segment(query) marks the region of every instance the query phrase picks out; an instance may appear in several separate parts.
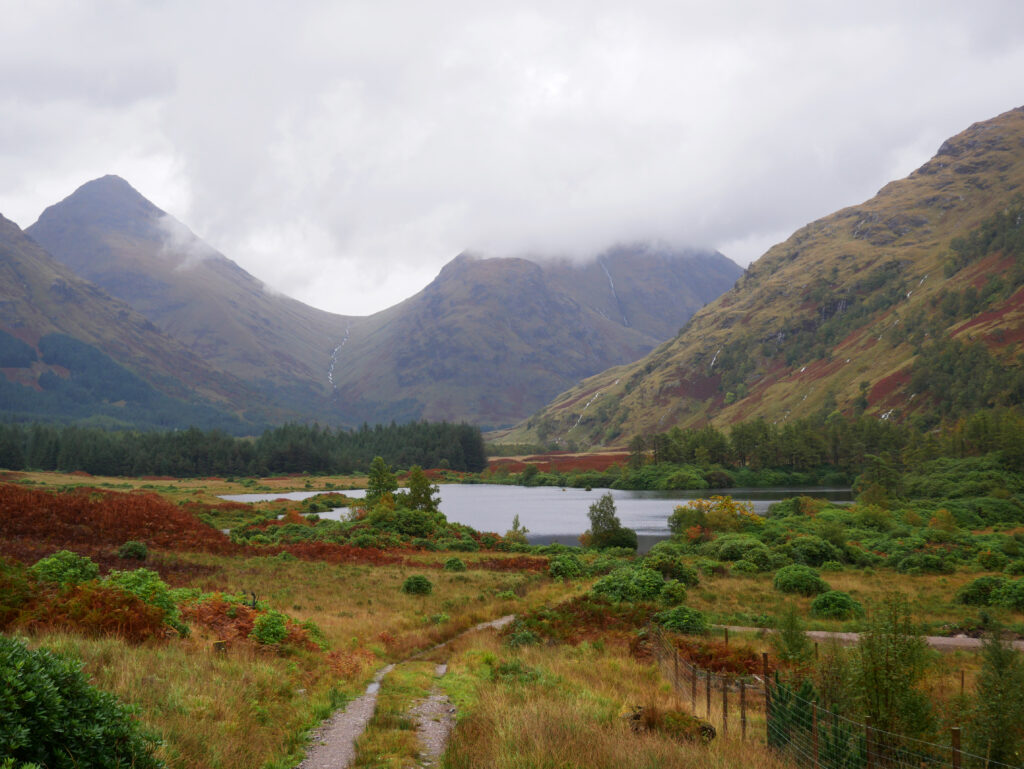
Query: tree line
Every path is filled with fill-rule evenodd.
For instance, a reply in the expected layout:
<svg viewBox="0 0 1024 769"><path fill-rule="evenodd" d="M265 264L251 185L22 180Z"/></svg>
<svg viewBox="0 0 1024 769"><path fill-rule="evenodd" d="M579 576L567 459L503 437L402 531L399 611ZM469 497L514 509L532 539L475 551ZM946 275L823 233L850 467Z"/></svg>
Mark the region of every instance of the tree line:
<svg viewBox="0 0 1024 769"><path fill-rule="evenodd" d="M473 472L485 469L487 461L480 429L467 424L417 422L400 425L364 425L356 430L323 428L317 425L289 424L270 429L255 438L237 438L218 430L205 431L194 427L185 430L141 432L40 424L0 424L0 467L12 470L84 471L96 475L154 475L184 477L223 475L255 476L299 472L341 474L367 471L375 455L398 467L423 466Z"/></svg>

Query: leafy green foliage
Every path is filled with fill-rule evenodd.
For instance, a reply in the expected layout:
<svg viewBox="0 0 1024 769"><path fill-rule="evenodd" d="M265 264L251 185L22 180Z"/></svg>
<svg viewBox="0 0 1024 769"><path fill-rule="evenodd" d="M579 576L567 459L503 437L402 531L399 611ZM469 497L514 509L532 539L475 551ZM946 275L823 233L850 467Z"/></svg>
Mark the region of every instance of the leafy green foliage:
<svg viewBox="0 0 1024 769"><path fill-rule="evenodd" d="M654 620L664 628L674 632L695 634L707 632L710 627L704 614L698 610L683 606L678 606L659 613L654 616Z"/></svg>
<svg viewBox="0 0 1024 769"><path fill-rule="evenodd" d="M810 609L811 616L819 618L846 620L863 614L863 607L847 593L835 590L831 590L818 596L812 601Z"/></svg>
<svg viewBox="0 0 1024 769"><path fill-rule="evenodd" d="M574 554L569 553L556 556L550 560L548 572L551 579L562 579L567 580L576 578L582 576L584 569L583 564L578 557Z"/></svg>
<svg viewBox="0 0 1024 769"><path fill-rule="evenodd" d="M402 586L402 592L411 595L426 595L431 593L433 589L433 584L428 578L422 575L410 575L404 582Z"/></svg>
<svg viewBox="0 0 1024 769"><path fill-rule="evenodd" d="M391 494L398 490L397 479L385 462L383 458L378 455L371 462L368 474L366 497L368 502L377 502L386 494Z"/></svg>
<svg viewBox="0 0 1024 769"><path fill-rule="evenodd" d="M1024 664L1019 653L996 632L985 640L982 651L982 667L977 679L970 716L971 728L967 730L968 745L971 752L988 757L989 761L1007 764L1017 763L1021 746L1024 741Z"/></svg>
<svg viewBox="0 0 1024 769"><path fill-rule="evenodd" d="M267 645L279 644L287 638L288 633L286 617L279 612L271 610L258 615L255 619L250 637L262 644Z"/></svg>
<svg viewBox="0 0 1024 769"><path fill-rule="evenodd" d="M462 572L466 571L466 565L459 557L451 557L445 560L443 567L444 571L457 572Z"/></svg>
<svg viewBox="0 0 1024 769"><path fill-rule="evenodd" d="M98 578L99 574L99 567L91 559L63 549L51 556L41 559L29 569L30 573L41 581L57 583L63 585L76 584Z"/></svg>
<svg viewBox="0 0 1024 769"><path fill-rule="evenodd" d="M156 606L164 611L164 622L175 630L183 637L188 635L188 627L180 620L180 613L168 587L156 572L145 568L128 571L112 570L104 580L105 584L116 586L126 592L136 596L149 605Z"/></svg>
<svg viewBox="0 0 1024 769"><path fill-rule="evenodd" d="M591 524L590 528L583 536L581 540L596 548L623 547L636 551L638 543L637 536L634 530L623 527L616 513L616 509L612 493L605 493L594 503L590 505L588 515Z"/></svg>
<svg viewBox="0 0 1024 769"><path fill-rule="evenodd" d="M807 596L811 596L826 592L830 588L821 578L817 571L810 567L802 564L793 564L779 569L775 575L773 583L775 588L785 593L793 593Z"/></svg>
<svg viewBox="0 0 1024 769"><path fill-rule="evenodd" d="M664 579L660 573L642 566L631 566L617 569L597 581L591 591L596 595L605 597L613 601L626 601L633 602L654 600L658 598L665 583Z"/></svg>
<svg viewBox="0 0 1024 769"><path fill-rule="evenodd" d="M114 697L91 686L78 663L44 650L29 651L20 641L0 636L0 755L24 762L33 762L54 769L129 769L155 769L163 765L153 755L158 739L140 728L133 718L133 711L120 703Z"/></svg>
<svg viewBox="0 0 1024 769"><path fill-rule="evenodd" d="M991 606L997 593L1008 582L1005 578L993 576L984 576L962 586L956 593L956 599L957 603L974 606Z"/></svg>
<svg viewBox="0 0 1024 769"><path fill-rule="evenodd" d="M439 491L438 486L431 484L420 465L414 465L409 469L408 491L397 495L396 503L412 510L417 510L429 512L437 512L440 501L437 495Z"/></svg>
<svg viewBox="0 0 1024 769"><path fill-rule="evenodd" d="M145 560L148 555L148 548L144 543L137 541L127 541L120 546L118 550L118 557L122 559L126 559Z"/></svg>

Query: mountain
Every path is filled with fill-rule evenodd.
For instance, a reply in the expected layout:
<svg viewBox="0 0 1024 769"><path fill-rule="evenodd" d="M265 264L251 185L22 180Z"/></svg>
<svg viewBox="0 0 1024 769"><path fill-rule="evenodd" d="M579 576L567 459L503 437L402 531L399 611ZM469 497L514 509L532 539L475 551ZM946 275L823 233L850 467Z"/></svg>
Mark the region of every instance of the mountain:
<svg viewBox="0 0 1024 769"><path fill-rule="evenodd" d="M332 377L339 400L364 413L374 413L384 404L406 404L408 411L399 416L442 420L465 419L484 426L508 425L528 414L570 384L599 370L638 358L679 328L698 308L732 284L741 269L718 253L671 251L640 245L615 249L582 264L565 261L510 258L484 259L464 253L444 267L436 279L417 295L389 309L352 324L348 338L337 351Z"/></svg>
<svg viewBox="0 0 1024 769"><path fill-rule="evenodd" d="M87 420L97 424L157 427L185 427L194 422L244 433L265 422L258 409L242 420L237 413L259 402L245 384L212 368L159 330L145 318L57 262L10 221L0 216L0 399L7 417L27 419Z"/></svg>
<svg viewBox="0 0 1024 769"><path fill-rule="evenodd" d="M337 424L425 419L464 420L487 426L511 425L581 378L638 358L678 330L697 309L731 286L742 270L719 253L673 250L642 244L612 249L583 264L562 260L486 259L463 255L451 262L426 289L396 306L365 318L323 312L272 291L114 175L87 183L44 213L26 232L74 272L127 303L212 366L250 384L279 414Z"/></svg>
<svg viewBox="0 0 1024 769"><path fill-rule="evenodd" d="M874 413L880 418L933 420L983 406L1024 400L1020 345L1024 339L1024 107L971 127L944 143L933 158L906 178L886 185L874 198L806 225L754 262L733 288L695 314L680 333L637 362L607 370L566 391L500 439L572 441L583 444L620 443L633 436L710 423L719 426L760 417L772 422L833 411Z"/></svg>
<svg viewBox="0 0 1024 769"><path fill-rule="evenodd" d="M124 301L209 364L242 379L263 392L274 404L309 417L308 404L322 402L329 393L327 374L332 349L343 339L348 318L321 311L267 289L261 282L197 237L184 225L155 206L119 177L109 175L83 185L65 200L48 208L26 232L60 261L82 277Z"/></svg>

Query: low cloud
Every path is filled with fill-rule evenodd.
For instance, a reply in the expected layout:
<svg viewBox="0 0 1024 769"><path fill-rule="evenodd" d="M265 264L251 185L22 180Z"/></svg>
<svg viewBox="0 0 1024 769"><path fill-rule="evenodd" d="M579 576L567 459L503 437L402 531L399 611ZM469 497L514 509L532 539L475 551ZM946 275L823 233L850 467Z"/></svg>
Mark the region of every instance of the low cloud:
<svg viewBox="0 0 1024 769"><path fill-rule="evenodd" d="M555 253L584 257L621 241L658 240L681 246L714 247L743 263L812 219L868 198L889 180L908 174L952 134L1024 102L1024 7L1015 0L993 0L984 13L952 1L896 5L878 0L842 7L807 1L776 6L759 2L587 4L369 3L305 1L293 4L251 3L241 16L216 5L136 4L109 15L82 3L29 4L7 14L0 35L0 68L16 75L0 81L0 211L23 225L87 179L115 172L268 285L326 309L360 315L393 304L422 287L451 258L467 248L491 255Z"/></svg>

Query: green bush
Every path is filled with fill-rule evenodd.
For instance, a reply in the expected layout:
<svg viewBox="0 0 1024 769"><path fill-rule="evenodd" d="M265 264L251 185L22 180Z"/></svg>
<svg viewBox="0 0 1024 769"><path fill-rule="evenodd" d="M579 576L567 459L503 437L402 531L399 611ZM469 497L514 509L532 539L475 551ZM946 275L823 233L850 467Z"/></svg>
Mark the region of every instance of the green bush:
<svg viewBox="0 0 1024 769"><path fill-rule="evenodd" d="M817 596L812 602L810 609L811 616L818 618L846 620L863 614L863 607L846 592L832 590Z"/></svg>
<svg viewBox="0 0 1024 769"><path fill-rule="evenodd" d="M559 555L550 560L548 574L553 579L571 579L579 577L583 574L583 564L575 554L565 554Z"/></svg>
<svg viewBox="0 0 1024 769"><path fill-rule="evenodd" d="M433 585L429 579L422 575L412 575L405 580L401 589L403 593L414 595L426 595L431 593L433 589Z"/></svg>
<svg viewBox="0 0 1024 769"><path fill-rule="evenodd" d="M776 573L774 580L774 587L784 593L794 593L806 596L811 596L828 591L829 587L821 578L817 571L810 567L803 564L793 564L779 569Z"/></svg>
<svg viewBox="0 0 1024 769"><path fill-rule="evenodd" d="M1005 607L1017 611L1024 611L1024 579L1016 579L1018 580L1008 581L993 593L993 604Z"/></svg>
<svg viewBox="0 0 1024 769"><path fill-rule="evenodd" d="M992 604L994 598L994 594L1006 584L1007 580L1003 577L991 576L984 576L964 585L957 591L955 599L957 603L975 606L988 606Z"/></svg>
<svg viewBox="0 0 1024 769"><path fill-rule="evenodd" d="M63 585L76 584L98 578L99 574L99 567L91 559L66 550L62 550L48 557L42 559L29 568L29 572L41 581L56 583Z"/></svg>
<svg viewBox="0 0 1024 769"><path fill-rule="evenodd" d="M750 561L745 560L741 560L732 564L730 568L730 574L755 574L760 572L761 570L758 566Z"/></svg>
<svg viewBox="0 0 1024 769"><path fill-rule="evenodd" d="M819 567L821 571L832 572L838 572L842 571L843 567L839 561L830 560L822 563Z"/></svg>
<svg viewBox="0 0 1024 769"><path fill-rule="evenodd" d="M127 571L114 570L103 580L104 584L112 585L136 596L149 605L156 606L164 611L164 622L175 630L183 637L188 635L188 627L181 622L180 613L167 584L163 582L157 572L143 568Z"/></svg>
<svg viewBox="0 0 1024 769"><path fill-rule="evenodd" d="M1009 558L1003 553L997 551L987 550L982 550L976 554L975 560L980 568L991 571L1000 571L1004 569L1009 562Z"/></svg>
<svg viewBox="0 0 1024 769"><path fill-rule="evenodd" d="M1009 563L1004 570L1007 575L1014 576L1019 576L1024 575L1024 560L1016 560Z"/></svg>
<svg viewBox="0 0 1024 769"><path fill-rule="evenodd" d="M129 769L149 769L163 766L153 755L159 739L141 728L132 718L133 710L119 702L114 696L93 687L81 671L82 664L41 649L32 652L17 640L0 636L0 754L17 762L31 762L53 769Z"/></svg>
<svg viewBox="0 0 1024 769"><path fill-rule="evenodd" d="M617 569L599 580L592 589L593 593L604 596L615 601L628 601L632 602L654 600L658 597L665 584L664 579L660 573L648 568L634 566Z"/></svg>
<svg viewBox="0 0 1024 769"><path fill-rule="evenodd" d="M831 543L817 536L800 536L790 541L782 550L791 557L794 562L816 567L827 561L839 561L842 555L838 548Z"/></svg>
<svg viewBox="0 0 1024 769"><path fill-rule="evenodd" d="M257 616L255 620L253 629L249 636L262 644L271 645L281 643L287 636L288 632L285 616L279 612L271 610Z"/></svg>
<svg viewBox="0 0 1024 769"><path fill-rule="evenodd" d="M698 610L684 606L677 607L655 614L654 620L666 629L674 632L694 634L708 632L709 625L704 614Z"/></svg>
<svg viewBox="0 0 1024 769"><path fill-rule="evenodd" d="M643 560L642 565L659 572L667 579L676 579L687 585L694 586L700 582L696 569L688 565L677 556L663 550L662 551L649 553Z"/></svg>
<svg viewBox="0 0 1024 769"><path fill-rule="evenodd" d="M444 563L443 569L446 571L455 572L465 572L467 567L464 562L458 557L449 557Z"/></svg>
<svg viewBox="0 0 1024 769"><path fill-rule="evenodd" d="M901 573L912 574L950 574L954 572L955 568L948 555L942 556L931 553L914 552L907 555L896 563L896 570Z"/></svg>
<svg viewBox="0 0 1024 769"><path fill-rule="evenodd" d="M120 546L118 550L118 557L122 559L128 559L145 560L148 555L148 548L144 543L137 541L127 541Z"/></svg>
<svg viewBox="0 0 1024 769"><path fill-rule="evenodd" d="M664 605L670 606L674 606L685 602L687 595L686 585L675 579L667 581L663 586L659 598Z"/></svg>

